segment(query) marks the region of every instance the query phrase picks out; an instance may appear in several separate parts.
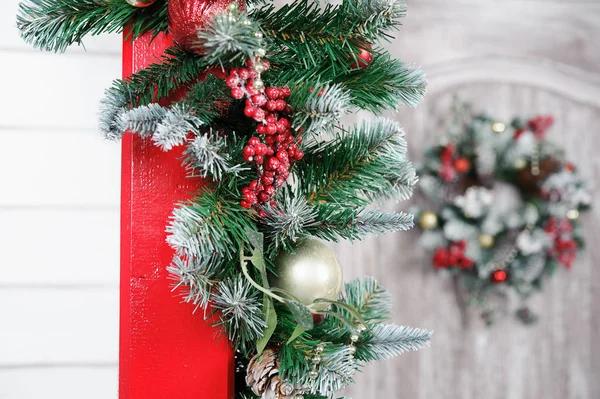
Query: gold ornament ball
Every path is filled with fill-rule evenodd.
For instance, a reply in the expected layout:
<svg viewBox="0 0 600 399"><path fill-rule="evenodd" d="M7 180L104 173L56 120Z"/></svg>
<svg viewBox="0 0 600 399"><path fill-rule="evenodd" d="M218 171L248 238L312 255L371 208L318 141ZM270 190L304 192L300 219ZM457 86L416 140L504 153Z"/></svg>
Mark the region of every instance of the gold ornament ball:
<svg viewBox="0 0 600 399"><path fill-rule="evenodd" d="M438 224L438 220L437 216L434 212L428 211L423 211L419 217L419 224L422 229L426 230L430 230L436 228Z"/></svg>
<svg viewBox="0 0 600 399"><path fill-rule="evenodd" d="M270 282L272 286L283 290L297 298L305 305L311 305L316 299L323 298L331 300L336 300L340 294L343 282L342 270L334 252L319 240L311 239L306 239L299 242L294 248L294 253L282 251L275 259L275 264L277 276L273 276ZM328 308L329 303L320 303L312 306L313 310L324 310Z"/></svg>
<svg viewBox="0 0 600 399"><path fill-rule="evenodd" d="M567 218L571 220L575 220L578 219L579 215L579 211L576 209L572 209L567 212Z"/></svg>
<svg viewBox="0 0 600 399"><path fill-rule="evenodd" d="M514 167L519 170L520 170L524 169L527 165L527 161L526 160L522 158L518 158L514 163Z"/></svg>
<svg viewBox="0 0 600 399"><path fill-rule="evenodd" d="M494 122L492 125L492 130L496 133L501 133L505 131L506 127L504 123L500 122Z"/></svg>
<svg viewBox="0 0 600 399"><path fill-rule="evenodd" d="M126 2L132 6L140 8L146 7L151 5L157 0L126 0Z"/></svg>
<svg viewBox="0 0 600 399"><path fill-rule="evenodd" d="M483 233L479 235L479 243L482 248L489 248L493 246L494 244L494 238L492 235Z"/></svg>

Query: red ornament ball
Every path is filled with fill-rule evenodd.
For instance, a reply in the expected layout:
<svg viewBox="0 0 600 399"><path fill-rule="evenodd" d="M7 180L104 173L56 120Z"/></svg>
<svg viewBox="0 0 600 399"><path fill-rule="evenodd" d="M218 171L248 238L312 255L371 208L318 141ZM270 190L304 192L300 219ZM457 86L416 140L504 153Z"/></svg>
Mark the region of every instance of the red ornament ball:
<svg viewBox="0 0 600 399"><path fill-rule="evenodd" d="M461 158L457 158L454 162L454 166L456 170L460 173L465 173L469 171L471 165L468 159L464 157L459 157Z"/></svg>
<svg viewBox="0 0 600 399"><path fill-rule="evenodd" d="M368 43L364 45L359 54L356 55L356 62L352 63L350 67L353 69L359 68L364 69L368 68L371 64L373 60L373 55L371 51L372 49L372 45Z"/></svg>
<svg viewBox="0 0 600 399"><path fill-rule="evenodd" d="M211 20L219 13L225 12L232 0L169 0L168 5L168 18L169 32L175 42L187 49L202 54L202 50L197 38L197 30L206 27ZM240 10L246 10L246 5L244 0L236 0L235 2Z"/></svg>
<svg viewBox="0 0 600 399"><path fill-rule="evenodd" d="M502 283L506 281L508 277L508 276L507 272L501 269L494 271L491 276L491 282L497 284Z"/></svg>

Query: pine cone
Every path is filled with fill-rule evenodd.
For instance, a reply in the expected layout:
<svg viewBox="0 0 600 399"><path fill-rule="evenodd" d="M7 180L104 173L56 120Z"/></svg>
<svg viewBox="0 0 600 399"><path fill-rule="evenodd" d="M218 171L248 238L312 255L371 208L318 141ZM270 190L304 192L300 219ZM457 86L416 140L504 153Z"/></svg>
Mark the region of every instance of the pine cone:
<svg viewBox="0 0 600 399"><path fill-rule="evenodd" d="M278 353L271 349L267 349L260 355L256 355L250 361L247 372L246 383L251 389L253 393L259 396L263 399L294 399L297 395L301 395L303 391L301 387L296 387L291 383L280 379L278 371L279 366L278 357Z"/></svg>

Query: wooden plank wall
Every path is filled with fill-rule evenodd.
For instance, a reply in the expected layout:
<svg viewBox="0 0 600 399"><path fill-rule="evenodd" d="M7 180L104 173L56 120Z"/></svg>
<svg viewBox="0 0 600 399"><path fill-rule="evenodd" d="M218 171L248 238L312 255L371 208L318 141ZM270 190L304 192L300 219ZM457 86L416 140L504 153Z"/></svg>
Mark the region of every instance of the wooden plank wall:
<svg viewBox="0 0 600 399"><path fill-rule="evenodd" d="M117 397L119 238L120 144L105 142L96 130L98 101L104 90L121 72L121 45L119 36L107 36L86 41L87 53L81 48L72 49L62 56L35 51L22 42L15 27L17 0L0 1L0 86L3 90L0 99L0 266L0 399L75 398L105 399Z"/></svg>
<svg viewBox="0 0 600 399"><path fill-rule="evenodd" d="M115 144L102 141L96 130L96 106L104 88L120 74L120 38L113 35L87 41L87 52L72 48L65 57L37 52L22 44L14 27L15 0L0 3L0 57L2 61L0 111L0 318L0 399L59 398L116 398L118 323L118 219L120 148ZM417 247L416 232L387 235L350 246L346 243L337 246L348 279L365 274L380 277L395 296L395 322L435 329L433 348L365 368L349 394L355 398L472 399L600 399L600 305L600 273L597 269L600 251L595 243L599 232L600 208L586 215L586 229L591 245L570 272L561 272L531 304L542 313L539 325L527 329L508 319L487 330L474 314L459 311L449 282L432 274L429 261ZM592 179L599 180L598 131L600 121L600 5L594 0L409 0L409 16L390 48L402 59L422 65L430 77L430 96L415 110L404 110L396 116L406 128L413 158L442 131L453 92L506 119L516 113L553 112L559 122L549 136L564 144L569 155ZM407 210L407 203L390 206Z"/></svg>
<svg viewBox="0 0 600 399"><path fill-rule="evenodd" d="M485 327L475 312L462 312L457 305L451 283L432 273L430 258L418 249L417 231L388 235L351 246L345 243L339 246L347 277L369 273L382 279L395 296L395 318L397 322L435 330L431 348L367 368L348 392L353 398L475 399L600 399L600 305L599 235L600 207L585 215L585 229L590 246L570 272L562 270L530 304L541 313L540 324L526 328L510 318L501 321L492 329ZM453 94L457 93L475 106L507 120L516 114L553 113L558 121L548 137L565 146L568 155L596 185L596 197L600 197L600 164L598 139L600 132L600 52L597 44L600 37L600 3L595 1L553 0L463 0L459 1L427 0L408 0L409 10L405 24L389 47L397 56L422 66L429 76L429 94L425 102L413 110L404 110L395 116L406 128L411 158L420 159L423 148L433 143L444 128ZM395 209L407 209L407 204L397 204Z"/></svg>

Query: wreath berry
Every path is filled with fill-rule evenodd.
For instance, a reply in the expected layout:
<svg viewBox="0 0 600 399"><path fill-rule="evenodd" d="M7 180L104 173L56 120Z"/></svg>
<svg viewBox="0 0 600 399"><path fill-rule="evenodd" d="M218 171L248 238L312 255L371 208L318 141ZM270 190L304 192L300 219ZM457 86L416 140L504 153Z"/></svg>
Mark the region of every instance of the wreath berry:
<svg viewBox="0 0 600 399"><path fill-rule="evenodd" d="M517 118L507 125L486 115L472 116L468 105L463 105L457 113L455 122L439 144L427 150L420 168L420 191L435 204L432 210L417 209L421 233L420 244L432 253L432 262L435 269L454 276L460 282L461 292L466 293L470 303L481 306L484 320L491 324L496 315L506 311L510 292L515 292L523 300L542 287L544 277L553 274L559 265L571 269L578 251L584 244L579 214L590 206L591 197L587 182L582 178L573 164L567 161L561 148L546 139L546 133L554 121L552 116L540 116L527 120ZM515 314L525 323L532 323L537 317L524 305Z"/></svg>

